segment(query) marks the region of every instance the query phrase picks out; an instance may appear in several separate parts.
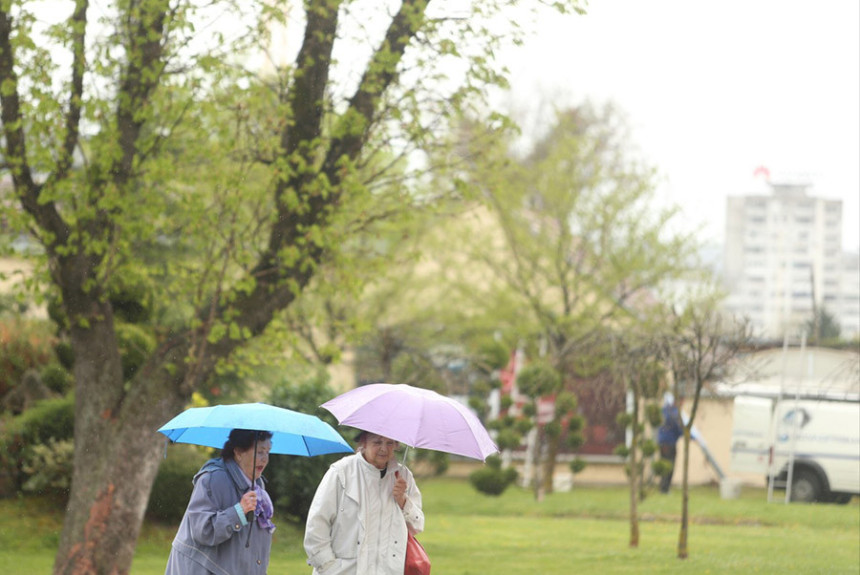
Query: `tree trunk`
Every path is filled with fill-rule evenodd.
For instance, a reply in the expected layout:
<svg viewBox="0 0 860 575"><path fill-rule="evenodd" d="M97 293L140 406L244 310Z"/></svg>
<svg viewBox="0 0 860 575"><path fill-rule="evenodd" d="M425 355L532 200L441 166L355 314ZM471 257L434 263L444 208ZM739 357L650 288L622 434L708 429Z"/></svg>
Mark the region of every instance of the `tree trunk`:
<svg viewBox="0 0 860 575"><path fill-rule="evenodd" d="M639 475L638 470L638 460L637 456L639 439L639 433L638 429L639 419L639 395L635 386L631 386L634 394L633 405L632 437L631 442L629 458L630 517L630 536L629 547L638 549L639 539L638 506L639 494L638 479Z"/></svg>
<svg viewBox="0 0 860 575"><path fill-rule="evenodd" d="M543 482L543 489L546 494L550 494L554 492L553 483L555 467L561 439L559 435L548 439L547 444L547 452L546 459L544 463Z"/></svg>
<svg viewBox="0 0 860 575"><path fill-rule="evenodd" d="M76 402L74 464L71 491L53 572L57 575L88 574L129 574L136 542L151 489L164 450L164 438L155 431L183 407L187 400L171 389L173 383L165 371L157 370L149 374L141 373L127 393L123 391L122 372L109 310L104 309L106 321L94 323L89 329L77 328L72 330L72 340L75 351Z"/></svg>
<svg viewBox="0 0 860 575"><path fill-rule="evenodd" d="M688 526L689 522L688 505L689 500L688 481L690 437L690 428L692 425L692 417L690 423L684 427L684 449L682 481L682 502L681 525L679 536L678 549L678 559L686 559L688 556Z"/></svg>
<svg viewBox="0 0 860 575"><path fill-rule="evenodd" d="M535 475L534 480L535 501L542 502L544 498L544 489L542 477L542 471L541 458L543 454L544 442L544 433L541 427L536 427L534 458L533 466Z"/></svg>

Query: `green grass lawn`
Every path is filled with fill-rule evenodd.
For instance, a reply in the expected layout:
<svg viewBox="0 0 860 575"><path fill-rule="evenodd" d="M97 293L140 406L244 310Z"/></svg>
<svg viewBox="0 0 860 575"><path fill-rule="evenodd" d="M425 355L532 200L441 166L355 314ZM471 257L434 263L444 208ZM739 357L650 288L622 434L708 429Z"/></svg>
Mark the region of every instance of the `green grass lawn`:
<svg viewBox="0 0 860 575"><path fill-rule="evenodd" d="M691 491L690 557L683 561L676 558L681 498L677 491L666 496L654 494L641 504L640 548L630 549L627 492L622 488L577 487L573 492L550 495L539 504L527 490L510 489L498 499L477 494L465 481L449 479L421 480L427 531L419 537L430 555L435 575L559 575L573 573L841 573L860 574L860 505L855 497L849 505L815 505L768 503L764 490L745 489L738 500L721 500L717 488L697 488ZM0 573L6 575L50 573L63 515L39 499L0 500ZM176 526L146 525L139 540L132 575L162 575ZM301 545L302 529L281 523L276 531L269 573L273 575L310 574Z"/></svg>

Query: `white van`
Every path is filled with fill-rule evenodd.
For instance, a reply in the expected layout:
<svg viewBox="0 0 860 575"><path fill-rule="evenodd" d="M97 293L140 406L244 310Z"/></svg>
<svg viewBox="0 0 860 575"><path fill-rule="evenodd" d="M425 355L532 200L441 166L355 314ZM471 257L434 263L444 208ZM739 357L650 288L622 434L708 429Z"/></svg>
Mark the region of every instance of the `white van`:
<svg viewBox="0 0 860 575"><path fill-rule="evenodd" d="M773 476L773 487L785 489L789 480L789 466L794 462L791 475L790 497L792 501L814 501L847 503L853 495L860 495L860 401L755 397L737 396L734 401L734 414L731 450L731 467L734 471L760 473L769 478Z"/></svg>

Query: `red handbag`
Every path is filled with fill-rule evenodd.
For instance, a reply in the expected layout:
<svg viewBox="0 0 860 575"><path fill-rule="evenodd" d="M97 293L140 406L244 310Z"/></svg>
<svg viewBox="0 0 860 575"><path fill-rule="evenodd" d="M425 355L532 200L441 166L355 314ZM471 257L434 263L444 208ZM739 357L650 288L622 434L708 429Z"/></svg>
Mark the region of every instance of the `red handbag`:
<svg viewBox="0 0 860 575"><path fill-rule="evenodd" d="M423 547L417 539L410 533L407 540L405 567L404 575L429 575L431 566L429 558Z"/></svg>

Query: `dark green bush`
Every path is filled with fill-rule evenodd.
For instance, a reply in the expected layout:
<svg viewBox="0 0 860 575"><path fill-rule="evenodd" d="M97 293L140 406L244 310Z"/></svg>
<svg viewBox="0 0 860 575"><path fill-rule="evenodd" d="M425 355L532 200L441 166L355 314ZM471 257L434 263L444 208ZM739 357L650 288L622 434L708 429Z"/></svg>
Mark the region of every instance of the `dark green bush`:
<svg viewBox="0 0 860 575"><path fill-rule="evenodd" d="M345 455L341 453L337 454L312 457L306 457L282 455L272 455L264 475L268 479L267 490L272 498L276 511L288 520L301 524L305 522L310 505L318 485L331 463ZM332 415L317 406L334 397L335 393L328 385L328 375L323 371L290 374L289 379L275 385L269 401L274 405L300 412L314 414L337 428L337 422ZM344 434L348 439L352 436Z"/></svg>
<svg viewBox="0 0 860 575"><path fill-rule="evenodd" d="M469 477L469 480L473 487L480 492L492 496L499 496L506 490L509 485L516 481L518 474L514 468L501 469L501 459L497 456L492 456L487 459L486 466L471 473Z"/></svg>
<svg viewBox="0 0 860 575"><path fill-rule="evenodd" d="M74 441L70 439L60 440L50 439L47 443L30 446L26 451L26 456L22 468L24 474L29 477L22 485L23 491L51 498L59 504L64 506L68 500L73 470L74 448Z"/></svg>
<svg viewBox="0 0 860 575"><path fill-rule="evenodd" d="M8 434L19 435L24 443L28 444L47 443L49 439L63 440L73 438L74 428L74 395L70 394L60 398L48 399L38 402L34 406L12 420L6 431Z"/></svg>
<svg viewBox="0 0 860 575"><path fill-rule="evenodd" d="M168 457L162 461L152 489L146 513L147 517L152 520L168 523L178 523L182 518L190 498L193 487L192 480L194 476L201 467L210 457L203 448L187 445L171 445L168 449Z"/></svg>
<svg viewBox="0 0 860 575"><path fill-rule="evenodd" d="M54 348L55 353L61 365L67 370L71 372L74 366L74 353L71 345L69 341L61 339L62 340L58 340Z"/></svg>
<svg viewBox="0 0 860 575"><path fill-rule="evenodd" d="M72 388L73 376L67 370L57 363L51 363L44 367L41 372L42 382L52 391L61 395L65 395Z"/></svg>
<svg viewBox="0 0 860 575"><path fill-rule="evenodd" d="M569 467L572 473L576 474L580 472L585 468L587 464L584 460L579 457L576 457L570 462Z"/></svg>
<svg viewBox="0 0 860 575"><path fill-rule="evenodd" d="M667 475L673 469L673 465L671 461L666 460L662 459L657 459L651 463L653 473L658 476L662 476Z"/></svg>
<svg viewBox="0 0 860 575"><path fill-rule="evenodd" d="M0 324L0 399L19 382L28 369L39 369L44 365L50 362L52 354L53 337L50 323L43 321L30 321L18 319L4 320Z"/></svg>
<svg viewBox="0 0 860 575"><path fill-rule="evenodd" d="M15 491L21 490L25 482L30 478L30 474L24 471L25 464L32 458L32 446L48 444L50 440L59 441L72 439L74 430L74 395L70 394L65 397L40 401L22 414L11 419L0 436L0 465L11 482L11 488Z"/></svg>
<svg viewBox="0 0 860 575"><path fill-rule="evenodd" d="M439 451L420 449L415 449L414 452L416 462L425 462L432 468L434 476L439 476L445 473L449 467L450 461L449 454Z"/></svg>

